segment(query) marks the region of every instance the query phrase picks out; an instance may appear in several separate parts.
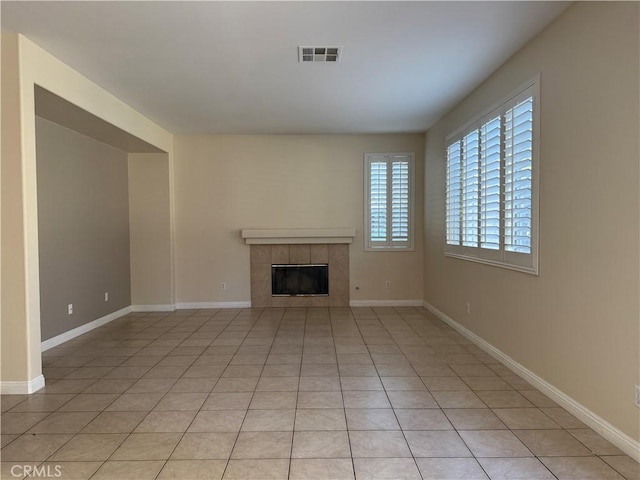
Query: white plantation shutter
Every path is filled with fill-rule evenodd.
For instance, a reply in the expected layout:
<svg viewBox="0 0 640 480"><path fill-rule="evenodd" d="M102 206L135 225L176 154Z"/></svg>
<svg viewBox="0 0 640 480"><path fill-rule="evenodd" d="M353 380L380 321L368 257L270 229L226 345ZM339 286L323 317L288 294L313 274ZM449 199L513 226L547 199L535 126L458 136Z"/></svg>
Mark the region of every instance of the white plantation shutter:
<svg viewBox="0 0 640 480"><path fill-rule="evenodd" d="M532 80L523 90L512 96L499 107L455 132L447 138L445 214L446 230L445 254L537 274L537 149L536 145L537 113L537 82Z"/></svg>
<svg viewBox="0 0 640 480"><path fill-rule="evenodd" d="M480 247L499 251L500 245L500 218L501 188L500 184L501 170L500 160L501 140L501 120L499 115L481 126L481 149L480 214Z"/></svg>
<svg viewBox="0 0 640 480"><path fill-rule="evenodd" d="M365 194L366 216L366 249L373 250L383 248L412 249L412 188L413 154L397 154L365 154L365 181L367 186Z"/></svg>
<svg viewBox="0 0 640 480"><path fill-rule="evenodd" d="M460 142L455 142L447 147L446 208L446 242L450 245L460 245L461 241L460 229L461 225L461 149Z"/></svg>
<svg viewBox="0 0 640 480"><path fill-rule="evenodd" d="M505 204L504 208L505 224L505 247L507 251L529 254L531 250L532 208L532 160L533 138L533 98L529 97L508 110L505 114Z"/></svg>
<svg viewBox="0 0 640 480"><path fill-rule="evenodd" d="M470 247L478 247L479 229L478 215L479 213L479 192L480 181L479 174L480 170L479 143L479 134L478 130L474 130L462 139L463 160L462 179L462 245Z"/></svg>
<svg viewBox="0 0 640 480"><path fill-rule="evenodd" d="M370 228L370 237L372 242L386 242L387 236L387 171L388 163L385 159L372 161L370 165L370 174L369 178L370 186L370 212L369 216Z"/></svg>
<svg viewBox="0 0 640 480"><path fill-rule="evenodd" d="M408 157L394 157L391 162L392 177L391 180L391 215L390 219L391 229L391 241L396 243L403 242L408 242L409 238L409 161Z"/></svg>

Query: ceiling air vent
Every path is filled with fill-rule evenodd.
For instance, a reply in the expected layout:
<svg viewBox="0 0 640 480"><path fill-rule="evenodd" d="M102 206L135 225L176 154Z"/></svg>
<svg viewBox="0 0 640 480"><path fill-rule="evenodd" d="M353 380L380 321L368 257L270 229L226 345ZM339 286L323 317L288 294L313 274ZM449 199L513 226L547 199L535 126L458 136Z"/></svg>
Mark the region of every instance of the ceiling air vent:
<svg viewBox="0 0 640 480"><path fill-rule="evenodd" d="M336 62L340 61L342 47L330 46L324 46L320 47L316 46L299 46L299 62L303 63L308 62Z"/></svg>

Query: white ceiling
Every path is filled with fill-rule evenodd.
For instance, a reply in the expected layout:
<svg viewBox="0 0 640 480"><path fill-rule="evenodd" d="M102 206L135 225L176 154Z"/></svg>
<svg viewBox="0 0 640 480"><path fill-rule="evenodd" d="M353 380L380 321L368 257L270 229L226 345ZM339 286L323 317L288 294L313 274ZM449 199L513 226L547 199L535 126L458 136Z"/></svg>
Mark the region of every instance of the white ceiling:
<svg viewBox="0 0 640 480"><path fill-rule="evenodd" d="M364 133L423 132L567 7L567 2L526 1L468 2L186 2L1 2L2 30L20 32L81 73L173 133ZM343 45L342 61L338 63L298 63L298 45ZM527 79L513 79L516 84Z"/></svg>

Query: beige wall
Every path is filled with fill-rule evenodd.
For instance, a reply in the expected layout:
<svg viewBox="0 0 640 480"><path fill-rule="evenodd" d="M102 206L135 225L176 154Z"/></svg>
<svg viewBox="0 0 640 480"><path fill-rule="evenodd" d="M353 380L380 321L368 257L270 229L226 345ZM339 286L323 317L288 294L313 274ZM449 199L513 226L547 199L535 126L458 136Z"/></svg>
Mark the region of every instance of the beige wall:
<svg viewBox="0 0 640 480"><path fill-rule="evenodd" d="M130 243L131 257L131 303L138 306L169 305L173 303L171 230L169 160L167 154L129 154L128 159L129 187Z"/></svg>
<svg viewBox="0 0 640 480"><path fill-rule="evenodd" d="M38 85L111 124L168 153L172 162L172 135L131 108L21 35L2 32L2 39L2 240L2 312L1 333L2 367L0 371L1 390L25 391L42 384L41 366L40 307L37 197L34 86Z"/></svg>
<svg viewBox="0 0 640 480"><path fill-rule="evenodd" d="M246 228L328 228L351 227L357 229L357 235L350 249L351 300L422 300L422 241L423 195L421 181L417 181L415 252L364 252L363 225L363 153L368 152L412 151L416 153L416 179L423 176L423 135L404 135L349 135L315 136L293 135L265 136L185 136L175 138L176 257L177 302L229 302L250 300L249 248L240 237L240 230ZM391 280L391 289L385 289L385 280ZM220 283L226 283L228 289L221 291Z"/></svg>
<svg viewBox="0 0 640 480"><path fill-rule="evenodd" d="M33 359L26 345L28 332L26 330L27 305L26 278L22 251L25 243L24 230L21 159L22 155L20 128L20 79L17 67L19 55L17 37L2 35L1 101L2 127L1 156L1 249L1 324L0 328L1 340L1 364L0 378L4 381L18 381L40 375L39 371L33 376L31 366ZM14 332L18 332L19 341L15 341ZM39 329L31 335L40 337Z"/></svg>
<svg viewBox="0 0 640 480"><path fill-rule="evenodd" d="M41 335L43 341L131 305L130 271L127 154L53 122L36 117L36 139L38 186L38 211ZM73 315L68 315L67 306L70 302L74 307ZM109 300L105 303L104 292L109 292Z"/></svg>
<svg viewBox="0 0 640 480"><path fill-rule="evenodd" d="M577 2L426 134L425 300L457 321L631 437L639 440L640 411L633 403L634 384L640 384L639 305L639 128L639 3ZM541 76L540 211L540 276L535 276L444 257L444 148L446 135L539 72ZM465 302L471 302L471 315L466 314Z"/></svg>
<svg viewBox="0 0 640 480"><path fill-rule="evenodd" d="M425 299L635 439L639 439L639 410L633 406L633 385L640 383L638 280L638 154L638 3L576 3L549 28L513 58L427 134L426 172L421 162L424 138L416 135L294 136L232 136L180 137L176 144L175 181L177 300L181 302L249 301L249 249L238 237L241 228L356 227L359 233L351 247L351 300L404 300ZM171 135L22 36L2 34L2 381L31 381L40 374L40 315L35 126L33 86L37 84L169 153L169 167L173 167ZM541 153L541 256L539 277L443 257L444 136L539 71L541 75L542 134ZM362 153L379 151L416 151L417 177L425 179L426 199L418 181L416 228L426 234L416 236L414 253L364 252L362 233ZM473 313L467 316L464 304L469 300ZM154 296L158 290L151 287L145 295ZM385 280L392 281L392 289L384 289ZM224 292L218 287L222 281L229 287ZM425 281L422 286L423 252Z"/></svg>

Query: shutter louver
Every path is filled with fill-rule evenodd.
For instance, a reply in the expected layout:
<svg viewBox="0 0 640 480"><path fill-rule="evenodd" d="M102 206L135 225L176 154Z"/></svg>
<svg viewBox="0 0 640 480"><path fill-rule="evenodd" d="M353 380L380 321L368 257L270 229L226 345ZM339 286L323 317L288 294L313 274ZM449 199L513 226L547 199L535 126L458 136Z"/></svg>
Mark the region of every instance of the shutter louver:
<svg viewBox="0 0 640 480"><path fill-rule="evenodd" d="M531 254L532 218L532 161L533 139L533 98L529 97L508 110L505 114L505 178L504 182L505 196L504 214L505 230L505 247L507 251Z"/></svg>
<svg viewBox="0 0 640 480"><path fill-rule="evenodd" d="M463 246L472 247L478 247L479 227L478 217L479 211L479 191L480 183L479 172L480 168L479 157L479 132L477 129L464 137L462 141L462 242Z"/></svg>
<svg viewBox="0 0 640 480"><path fill-rule="evenodd" d="M461 153L460 142L456 141L450 145L447 150L446 195L446 242L450 245L460 245L461 211Z"/></svg>
<svg viewBox="0 0 640 480"><path fill-rule="evenodd" d="M372 242L387 242L387 236L387 161L371 161L370 166L370 238Z"/></svg>
<svg viewBox="0 0 640 480"><path fill-rule="evenodd" d="M391 241L406 243L409 239L409 160L398 160L397 157L391 163L391 172L392 170L391 183Z"/></svg>
<svg viewBox="0 0 640 480"><path fill-rule="evenodd" d="M501 175L500 151L501 147L501 120L499 115L481 126L481 180L480 189L481 193L480 202L480 225L481 247L486 249L499 250L500 246L500 237Z"/></svg>

